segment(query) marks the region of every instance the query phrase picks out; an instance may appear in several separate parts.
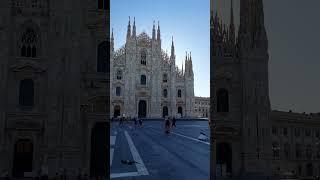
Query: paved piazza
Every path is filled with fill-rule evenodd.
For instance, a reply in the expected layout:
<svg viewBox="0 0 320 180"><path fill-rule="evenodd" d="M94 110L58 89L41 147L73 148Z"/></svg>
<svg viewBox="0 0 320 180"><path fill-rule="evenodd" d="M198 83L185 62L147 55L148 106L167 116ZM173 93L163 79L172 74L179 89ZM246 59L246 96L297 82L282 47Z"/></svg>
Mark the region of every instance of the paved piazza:
<svg viewBox="0 0 320 180"><path fill-rule="evenodd" d="M172 179L173 180L181 179L185 180L204 179L209 179L210 155L210 145L208 141L202 141L198 140L201 132L209 136L210 133L207 121L176 121L177 128L173 128L172 132L168 136L164 132L164 121L144 121L143 127L135 127L133 122L126 123L122 126L117 122L113 122L111 126L110 141L110 175L111 179L128 180L160 180L164 179L168 180ZM138 162L131 165L121 162L123 160L128 160Z"/></svg>

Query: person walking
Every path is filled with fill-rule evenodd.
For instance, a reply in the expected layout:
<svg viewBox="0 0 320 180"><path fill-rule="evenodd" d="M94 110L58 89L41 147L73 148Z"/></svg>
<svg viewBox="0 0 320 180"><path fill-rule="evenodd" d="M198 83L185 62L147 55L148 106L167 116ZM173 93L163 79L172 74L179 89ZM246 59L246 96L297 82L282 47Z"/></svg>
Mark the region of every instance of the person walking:
<svg viewBox="0 0 320 180"><path fill-rule="evenodd" d="M176 120L174 116L172 119L172 127L176 127Z"/></svg>
<svg viewBox="0 0 320 180"><path fill-rule="evenodd" d="M135 116L134 118L134 122L135 128L136 130L138 125L138 120Z"/></svg>
<svg viewBox="0 0 320 180"><path fill-rule="evenodd" d="M140 127L142 127L143 126L143 122L141 118L140 117L139 122Z"/></svg>
<svg viewBox="0 0 320 180"><path fill-rule="evenodd" d="M168 134L170 133L170 121L168 117L165 117L165 133Z"/></svg>

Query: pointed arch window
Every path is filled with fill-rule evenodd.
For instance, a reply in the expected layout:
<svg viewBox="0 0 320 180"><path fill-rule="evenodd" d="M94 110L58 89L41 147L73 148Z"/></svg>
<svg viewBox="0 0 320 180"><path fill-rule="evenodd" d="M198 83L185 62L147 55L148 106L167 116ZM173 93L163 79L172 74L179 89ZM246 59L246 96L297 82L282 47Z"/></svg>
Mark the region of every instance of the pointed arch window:
<svg viewBox="0 0 320 180"><path fill-rule="evenodd" d="M217 112L229 112L229 95L227 90L225 89L219 89L217 93Z"/></svg>
<svg viewBox="0 0 320 180"><path fill-rule="evenodd" d="M163 81L164 83L168 81L168 77L167 74L163 74Z"/></svg>
<svg viewBox="0 0 320 180"><path fill-rule="evenodd" d="M116 76L117 80L121 80L122 78L122 74L121 70L118 70Z"/></svg>
<svg viewBox="0 0 320 180"><path fill-rule="evenodd" d="M140 80L141 85L146 85L146 75L141 75Z"/></svg>
<svg viewBox="0 0 320 180"><path fill-rule="evenodd" d="M178 97L181 98L182 96L181 89L179 89L177 95L178 93Z"/></svg>
<svg viewBox="0 0 320 180"><path fill-rule="evenodd" d="M146 65L146 59L147 55L145 50L142 50L141 53L141 65Z"/></svg>
<svg viewBox="0 0 320 180"><path fill-rule="evenodd" d="M167 98L168 94L167 89L164 89L163 92L163 97L166 98Z"/></svg>
<svg viewBox="0 0 320 180"><path fill-rule="evenodd" d="M121 87L116 87L116 96L121 96Z"/></svg>
<svg viewBox="0 0 320 180"><path fill-rule="evenodd" d="M19 104L22 106L33 106L34 104L34 83L32 79L25 79L20 81L19 98Z"/></svg>
<svg viewBox="0 0 320 180"><path fill-rule="evenodd" d="M37 49L39 38L39 37L35 30L31 28L27 28L23 34L22 34L20 46L20 56L25 57L29 57L33 58L37 57L38 53L38 49Z"/></svg>

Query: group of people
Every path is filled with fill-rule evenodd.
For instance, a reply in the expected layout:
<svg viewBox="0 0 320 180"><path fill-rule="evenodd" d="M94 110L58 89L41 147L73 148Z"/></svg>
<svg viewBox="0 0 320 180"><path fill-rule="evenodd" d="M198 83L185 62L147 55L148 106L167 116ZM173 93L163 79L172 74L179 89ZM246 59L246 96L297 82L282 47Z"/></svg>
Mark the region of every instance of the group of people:
<svg viewBox="0 0 320 180"><path fill-rule="evenodd" d="M165 116L165 122L164 120L165 124L165 133L168 134L169 134L172 128L175 127L176 127L176 121L175 117L171 117L167 116L166 118Z"/></svg>
<svg viewBox="0 0 320 180"><path fill-rule="evenodd" d="M139 127L137 126L142 127L143 125L143 120L140 118L132 117L134 118L130 117L121 116L121 117L116 118L119 122L119 125L122 126L127 122L128 123L133 122L135 126L135 127ZM113 121L116 119L114 118L112 118L111 121Z"/></svg>

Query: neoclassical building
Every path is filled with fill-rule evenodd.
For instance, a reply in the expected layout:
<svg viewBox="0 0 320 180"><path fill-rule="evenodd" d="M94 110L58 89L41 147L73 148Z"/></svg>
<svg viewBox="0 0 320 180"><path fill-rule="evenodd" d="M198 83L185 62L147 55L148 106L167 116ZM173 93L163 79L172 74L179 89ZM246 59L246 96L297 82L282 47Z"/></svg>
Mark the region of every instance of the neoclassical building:
<svg viewBox="0 0 320 180"><path fill-rule="evenodd" d="M195 97L194 104L194 116L197 117L208 118L210 114L210 97Z"/></svg>
<svg viewBox="0 0 320 180"><path fill-rule="evenodd" d="M0 172L9 171L10 176L17 177L29 176L39 170L41 166L47 166L51 177L62 168L66 168L68 173L75 174L79 167L83 169L89 174L93 175L99 173L95 165L102 161L104 167L107 159L103 152L97 153L100 149L99 145L108 146L107 123L109 98L109 49L110 45L109 23L109 1L101 0L94 1L86 0L77 1L71 0L58 1L50 0L0 0L0 7L0 155ZM100 132L105 132L103 142L97 143L95 136ZM99 123L104 125L96 127ZM104 171L108 172L108 168Z"/></svg>
<svg viewBox="0 0 320 180"><path fill-rule="evenodd" d="M291 174L300 177L311 177L320 175L320 137L319 133L320 127L320 117L319 113L308 114L271 110L269 95L269 60L268 39L264 23L263 0L240 0L240 25L236 36L232 4L231 0L230 25L223 24L219 17L211 11L211 75L210 79L211 99L211 132L212 141L211 152L211 163L212 172L211 176L217 175L221 176L230 175L244 179L257 179L269 176L274 177L285 174Z"/></svg>
<svg viewBox="0 0 320 180"><path fill-rule="evenodd" d="M154 23L151 37L144 32L137 34L136 30L135 19L131 28L130 18L129 20L125 44L119 50L114 50L114 38L112 32L111 43L111 85L111 116L116 117L120 115L135 117L158 118L166 116L189 117L193 117L194 91L194 77L191 53L186 55L185 64L185 69L177 69L174 43L172 38L171 53L170 55L163 51L161 45L161 36L159 23L156 31Z"/></svg>

